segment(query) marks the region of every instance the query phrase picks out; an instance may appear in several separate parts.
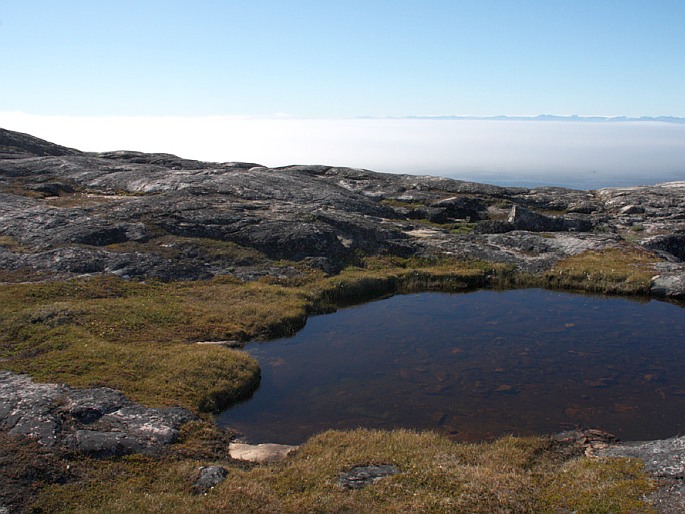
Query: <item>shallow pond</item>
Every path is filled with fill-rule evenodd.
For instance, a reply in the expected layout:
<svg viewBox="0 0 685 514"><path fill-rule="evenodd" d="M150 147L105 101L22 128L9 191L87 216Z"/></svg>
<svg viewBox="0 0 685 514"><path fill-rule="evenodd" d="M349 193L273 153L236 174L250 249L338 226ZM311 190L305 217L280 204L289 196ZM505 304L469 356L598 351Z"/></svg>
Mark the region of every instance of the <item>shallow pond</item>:
<svg viewBox="0 0 685 514"><path fill-rule="evenodd" d="M293 337L248 345L247 351L261 362L262 383L251 399L222 412L218 422L242 432L250 442L302 443L310 435L326 429L364 427L389 429L399 427L436 430L466 442L510 434L552 433L579 426L604 429L626 440L668 437L685 432L685 309L671 303L567 294L537 289L501 291L483 291L456 294L430 293L398 296L310 318L305 328Z"/></svg>

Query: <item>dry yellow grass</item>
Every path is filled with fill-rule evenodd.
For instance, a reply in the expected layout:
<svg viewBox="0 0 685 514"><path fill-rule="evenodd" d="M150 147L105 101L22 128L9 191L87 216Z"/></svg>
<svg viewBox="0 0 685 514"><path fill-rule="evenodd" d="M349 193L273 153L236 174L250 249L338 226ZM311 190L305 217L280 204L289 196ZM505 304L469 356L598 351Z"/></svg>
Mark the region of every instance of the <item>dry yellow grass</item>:
<svg viewBox="0 0 685 514"><path fill-rule="evenodd" d="M197 512L262 513L341 512L370 513L421 512L523 513L566 512L649 512L641 498L653 488L638 462L625 459L597 460L575 457L558 451L549 439L505 437L492 443L478 444L455 444L436 434L397 430L392 432L357 430L348 432L330 431L312 438L292 457L283 463L250 467L224 463L229 472L227 479L208 494L197 496L192 493L192 484L203 461L184 460L159 462L151 458L133 457L116 461L83 463L85 482L78 484L49 486L34 506L52 512L55 507L64 512L164 512L193 513ZM355 466L366 464L393 464L401 470L400 474L385 478L361 490L345 490L338 483L339 475Z"/></svg>
<svg viewBox="0 0 685 514"><path fill-rule="evenodd" d="M245 395L255 386L259 371L255 361L239 351L192 343L201 340L266 338L289 333L301 327L308 314L397 293L429 290L458 291L475 287L517 284L572 287L613 292L642 292L648 283L655 255L639 251L588 252L562 262L544 277L521 277L508 267L476 262L387 258L370 259L331 278L310 271L295 279L244 282L228 278L191 282L132 282L110 277L51 283L3 285L0 289L0 367L25 372L40 380L64 382L76 386L106 385L123 391L132 398L149 405L182 405L197 411L216 410ZM641 496L653 487L636 461L571 459L545 438L505 438L486 445L456 445L439 435L400 430L391 432L367 431L327 432L311 439L292 459L277 465L251 467L231 463L221 449L226 437L207 421L190 424L184 429L185 439L162 458L136 457L102 461L88 460L64 461L73 467L75 482L49 485L36 498L35 508L48 512L566 512L646 512ZM385 463L397 465L404 472L359 491L345 491L335 483L340 473L356 465ZM222 460L229 469L229 479L205 496L192 495L191 486L199 466Z"/></svg>
<svg viewBox="0 0 685 514"><path fill-rule="evenodd" d="M574 289L609 294L648 294L651 278L655 274L654 264L662 260L652 252L633 245L623 248L596 251L587 251L560 261L549 271L545 275L548 286Z"/></svg>

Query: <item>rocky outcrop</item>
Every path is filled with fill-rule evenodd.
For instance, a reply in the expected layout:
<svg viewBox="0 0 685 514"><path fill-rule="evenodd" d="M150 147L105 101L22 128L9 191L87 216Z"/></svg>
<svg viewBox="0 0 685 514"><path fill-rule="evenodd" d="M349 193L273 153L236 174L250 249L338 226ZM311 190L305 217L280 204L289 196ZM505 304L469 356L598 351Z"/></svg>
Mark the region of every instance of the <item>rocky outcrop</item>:
<svg viewBox="0 0 685 514"><path fill-rule="evenodd" d="M0 159L16 159L47 156L55 156L78 155L82 153L79 151L54 144L38 138L0 128Z"/></svg>
<svg viewBox="0 0 685 514"><path fill-rule="evenodd" d="M129 400L120 392L107 388L77 389L58 384L39 384L24 375L19 375L6 371L0 371L0 429L10 434L27 436L35 439L45 446L71 450L98 457L104 457L138 453L154 453L177 440L180 426L195 416L183 408L149 409Z"/></svg>
<svg viewBox="0 0 685 514"><path fill-rule="evenodd" d="M681 265L685 256L685 181L651 186L581 191L555 187L527 188L500 187L438 177L385 174L359 169L322 166L294 166L268 168L251 163L213 163L184 159L171 155L122 151L87 154L4 129L0 133L0 281L37 280L111 273L126 278L197 279L226 274L249 280L263 275L292 276L311 266L332 274L364 255L382 254L431 256L439 254L511 264L522 271L536 273L549 269L559 260L589 249L643 247L655 251L664 260L655 279L654 295L683 297ZM300 261L297 267L284 267L280 260Z"/></svg>
<svg viewBox="0 0 685 514"><path fill-rule="evenodd" d="M685 511L685 452L685 437L680 436L664 440L629 442L609 446L596 452L599 457L625 457L639 459L644 463L645 470L658 480L659 487L647 498L659 513L681 513Z"/></svg>

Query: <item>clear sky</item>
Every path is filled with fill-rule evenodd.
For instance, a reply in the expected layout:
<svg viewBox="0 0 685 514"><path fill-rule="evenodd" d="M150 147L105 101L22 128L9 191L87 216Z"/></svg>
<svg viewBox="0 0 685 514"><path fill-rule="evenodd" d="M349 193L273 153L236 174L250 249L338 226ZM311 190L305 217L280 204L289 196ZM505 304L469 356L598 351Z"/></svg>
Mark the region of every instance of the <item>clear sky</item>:
<svg viewBox="0 0 685 514"><path fill-rule="evenodd" d="M685 180L685 124L653 123L520 122L357 119L441 115L522 115L685 116L685 0L0 0L0 126L90 152L121 149L172 153L202 160L255 162L271 166L318 163L369 168L381 171L438 174L496 183L528 182L590 186Z"/></svg>
<svg viewBox="0 0 685 514"><path fill-rule="evenodd" d="M641 116L685 116L685 0L0 0L0 112L18 111L41 115L105 116L109 115L182 116L230 115L341 118L364 116L541 114L589 114Z"/></svg>

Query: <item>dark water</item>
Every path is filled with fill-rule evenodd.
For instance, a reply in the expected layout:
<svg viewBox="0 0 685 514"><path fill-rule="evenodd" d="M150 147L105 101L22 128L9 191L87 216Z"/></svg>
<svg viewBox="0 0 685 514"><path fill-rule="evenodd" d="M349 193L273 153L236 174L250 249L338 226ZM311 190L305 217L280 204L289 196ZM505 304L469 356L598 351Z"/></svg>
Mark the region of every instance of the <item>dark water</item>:
<svg viewBox="0 0 685 514"><path fill-rule="evenodd" d="M625 440L664 438L685 432L685 308L655 300L641 303L624 299L586 296L531 289L500 292L484 291L462 294L431 293L399 296L311 318L304 329L292 338L248 346L248 351L260 361L263 381L253 398L222 413L220 423L240 431L251 442L300 443L314 433L331 428L373 427L389 429L395 427L439 430L458 440L481 440L508 433L519 434L552 433L582 425L607 430Z"/></svg>

